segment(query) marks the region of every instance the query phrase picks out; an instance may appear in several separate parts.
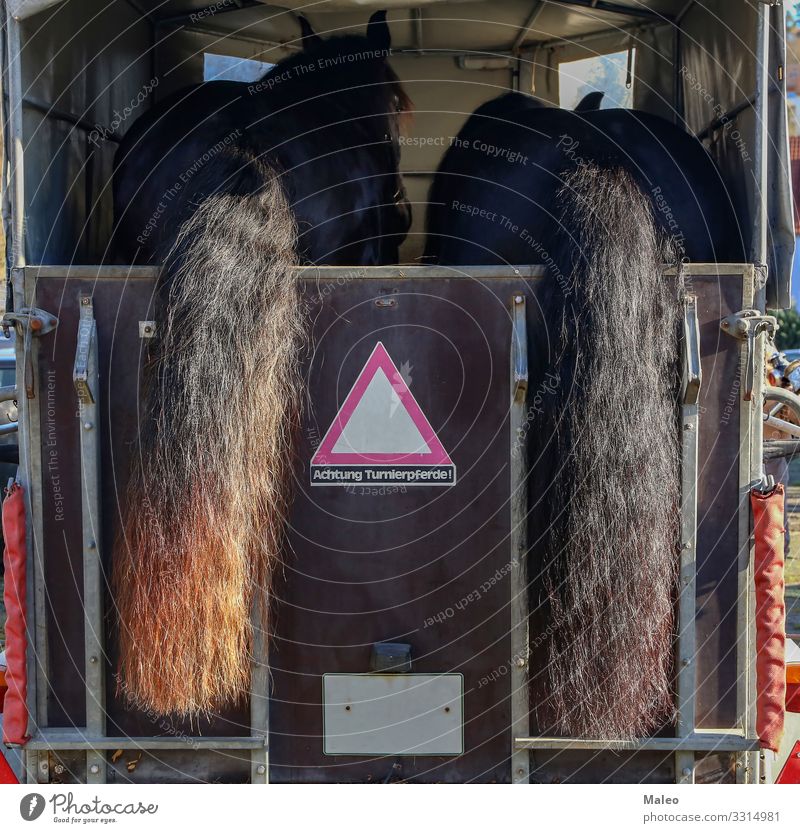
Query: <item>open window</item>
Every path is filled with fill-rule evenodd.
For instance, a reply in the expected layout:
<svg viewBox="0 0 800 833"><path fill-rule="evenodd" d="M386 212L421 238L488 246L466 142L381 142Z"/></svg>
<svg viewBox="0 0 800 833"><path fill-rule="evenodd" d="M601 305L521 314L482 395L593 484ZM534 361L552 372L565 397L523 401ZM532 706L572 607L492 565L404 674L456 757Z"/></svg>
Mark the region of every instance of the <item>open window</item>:
<svg viewBox="0 0 800 833"><path fill-rule="evenodd" d="M205 82L211 81L224 80L243 82L252 82L261 78L275 64L252 59L206 52L204 55L203 78Z"/></svg>
<svg viewBox="0 0 800 833"><path fill-rule="evenodd" d="M573 109L584 96L592 92L605 92L601 108L631 108L633 104L633 82L635 70L636 47L631 47L625 50L569 61L564 61L558 64L559 105L564 108Z"/></svg>

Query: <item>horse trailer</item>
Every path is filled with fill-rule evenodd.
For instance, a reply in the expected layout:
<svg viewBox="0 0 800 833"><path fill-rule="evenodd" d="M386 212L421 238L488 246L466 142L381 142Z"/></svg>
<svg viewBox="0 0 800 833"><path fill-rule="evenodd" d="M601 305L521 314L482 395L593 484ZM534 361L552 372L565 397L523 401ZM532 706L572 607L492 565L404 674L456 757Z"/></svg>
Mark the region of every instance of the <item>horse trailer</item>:
<svg viewBox="0 0 800 833"><path fill-rule="evenodd" d="M13 752L26 783L368 782L631 783L764 783L774 781L800 735L791 713L777 757L760 743L753 490L763 488L764 364L776 323L766 310L789 307L794 231L786 105L783 4L758 0L494 0L490 2L331 0L325 3L180 0L6 0L3 36L3 214L9 278L3 325L15 331L20 485L24 495L26 727ZM414 105L413 120L400 141L400 168L414 216L396 265L306 265L294 269L314 344L303 362L305 392L287 531L267 629L254 614L249 694L201 716L182 717L130 702L121 678L110 557L126 511L126 486L140 424L140 381L148 350L164 331L155 302L159 266L116 261L111 249L114 152L136 119L183 87L214 76L220 64L258 73L300 50L300 13L324 36L363 30L367 14L388 7L392 67ZM575 63L615 55L619 93L631 106L674 123L704 143L732 197L746 253L742 261L665 265L662 280L681 295L679 442L680 499L674 607L673 722L644 737L616 738L554 734L538 717L541 680L537 658L553 635L532 594L528 556L540 496L526 466L541 403L553 392L528 369L539 360L532 336L544 328L546 257L531 247L531 264L421 264L427 196L439 163L470 113L501 92L515 91L566 108ZM348 447L347 419L389 460L407 436L423 436L429 453L411 470L364 464ZM368 399L386 394L404 421L383 429ZM212 397L223 380L210 378L203 395ZM204 339L229 338L209 326ZM393 380L384 393L373 379Z"/></svg>

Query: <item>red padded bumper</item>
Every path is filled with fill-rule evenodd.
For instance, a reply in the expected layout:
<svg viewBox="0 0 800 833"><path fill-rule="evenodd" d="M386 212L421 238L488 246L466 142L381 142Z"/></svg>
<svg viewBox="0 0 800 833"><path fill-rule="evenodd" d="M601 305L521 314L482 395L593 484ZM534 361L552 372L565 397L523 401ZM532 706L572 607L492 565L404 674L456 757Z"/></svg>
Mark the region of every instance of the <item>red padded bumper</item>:
<svg viewBox="0 0 800 833"><path fill-rule="evenodd" d="M23 744L28 741L27 686L26 650L27 646L26 617L26 564L24 492L21 486L14 483L3 503L2 516L3 532L5 540L4 562L5 574L4 601L7 613L6 630L6 683L8 687L3 706L3 743Z"/></svg>
<svg viewBox="0 0 800 833"><path fill-rule="evenodd" d="M756 600L756 731L762 747L777 752L783 733L786 692L785 659L784 545L784 489L782 484L767 492L751 490L751 504L754 522L755 548L754 573Z"/></svg>

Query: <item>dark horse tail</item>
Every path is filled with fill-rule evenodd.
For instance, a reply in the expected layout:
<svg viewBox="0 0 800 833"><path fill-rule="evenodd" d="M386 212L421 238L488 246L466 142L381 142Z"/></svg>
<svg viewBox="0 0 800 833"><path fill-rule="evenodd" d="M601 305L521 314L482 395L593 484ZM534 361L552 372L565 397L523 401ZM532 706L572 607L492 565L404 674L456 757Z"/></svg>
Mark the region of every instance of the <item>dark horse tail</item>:
<svg viewBox="0 0 800 833"><path fill-rule="evenodd" d="M560 195L564 214L559 234L562 272L552 289L555 329L550 334L550 395L543 398L545 429L540 442L551 447L541 459L555 459L542 506L547 507L541 534L545 552L541 575L543 611L548 616L543 694L538 720L541 730L576 737L627 738L648 733L672 717L672 648L680 501L678 416L676 410L680 294L673 281L663 278L663 263L677 260L675 250L656 225L649 200L626 171L584 163L566 176Z"/></svg>
<svg viewBox="0 0 800 833"><path fill-rule="evenodd" d="M145 370L143 419L114 562L114 583L119 618L120 688L135 704L163 713L198 714L234 701L248 688L250 670L251 612L256 593L267 593L271 571L279 555L288 498L293 434L297 425L301 390L299 368L304 332L297 285L292 276L296 239L295 222L279 180L269 166L233 148L214 161L216 181L225 180L225 190L205 196L182 225L164 261L160 284L154 352Z"/></svg>

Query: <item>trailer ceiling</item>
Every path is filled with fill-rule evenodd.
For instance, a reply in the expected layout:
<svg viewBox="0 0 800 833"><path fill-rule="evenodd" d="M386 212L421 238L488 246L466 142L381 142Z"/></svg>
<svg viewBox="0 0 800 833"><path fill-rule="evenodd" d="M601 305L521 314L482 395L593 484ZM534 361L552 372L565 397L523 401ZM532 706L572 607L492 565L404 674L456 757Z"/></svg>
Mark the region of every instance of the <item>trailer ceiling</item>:
<svg viewBox="0 0 800 833"><path fill-rule="evenodd" d="M455 3L433 0L411 3L406 0L332 0L323 4L310 4L301 0L287 0L279 5L264 4L255 0L210 4L201 0L173 0L164 4L154 0L137 0L137 4L155 23L181 25L271 39L289 9L292 18L303 16L322 34L363 28L365 20L374 10L388 9L395 49L413 48L466 50L519 48L558 38L567 40L595 32L641 23L669 23L686 5L686 0L650 0L619 3L587 0L566 0L559 2L536 0L469 0Z"/></svg>

